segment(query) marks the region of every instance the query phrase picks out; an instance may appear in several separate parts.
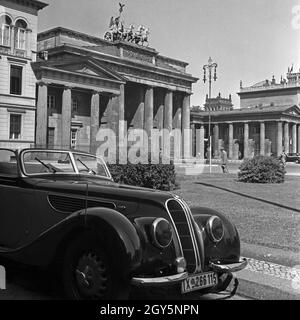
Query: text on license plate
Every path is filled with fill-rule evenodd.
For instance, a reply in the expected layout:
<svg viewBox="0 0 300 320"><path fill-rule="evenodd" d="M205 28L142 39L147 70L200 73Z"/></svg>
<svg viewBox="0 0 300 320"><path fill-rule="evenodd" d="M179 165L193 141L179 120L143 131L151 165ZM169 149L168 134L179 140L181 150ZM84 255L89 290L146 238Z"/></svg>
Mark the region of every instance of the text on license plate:
<svg viewBox="0 0 300 320"><path fill-rule="evenodd" d="M214 286L218 283L218 278L216 273L212 272L207 272L209 273L204 273L193 276L191 276L184 280L181 285L181 289L182 293L185 293L205 288L209 287Z"/></svg>

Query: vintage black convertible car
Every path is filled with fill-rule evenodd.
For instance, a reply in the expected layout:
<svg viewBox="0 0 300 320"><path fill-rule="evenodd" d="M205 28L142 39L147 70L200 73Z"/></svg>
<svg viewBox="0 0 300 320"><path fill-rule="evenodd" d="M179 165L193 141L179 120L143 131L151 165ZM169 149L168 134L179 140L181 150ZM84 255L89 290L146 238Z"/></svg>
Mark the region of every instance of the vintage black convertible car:
<svg viewBox="0 0 300 320"><path fill-rule="evenodd" d="M190 209L185 201L172 193L118 184L114 182L106 165L101 158L83 152L33 149L26 149L19 151L0 149L0 259L16 262L23 265L46 267L58 273L67 297L74 299L126 299L134 289L140 290L172 288L181 296L192 291L197 291L201 294L226 290L233 277L232 272L238 271L244 268L247 262L240 259L240 242L237 230L224 215L211 209L200 207Z"/></svg>

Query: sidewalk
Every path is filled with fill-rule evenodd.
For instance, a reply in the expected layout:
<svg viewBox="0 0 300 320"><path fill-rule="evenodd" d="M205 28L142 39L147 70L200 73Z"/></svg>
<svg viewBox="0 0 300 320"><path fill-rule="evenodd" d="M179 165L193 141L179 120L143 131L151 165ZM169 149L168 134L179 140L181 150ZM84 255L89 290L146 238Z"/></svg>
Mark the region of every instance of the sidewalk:
<svg viewBox="0 0 300 320"><path fill-rule="evenodd" d="M300 266L297 268L292 268L281 265L275 264L265 261L247 258L248 264L246 268L236 274L240 284L236 294L238 294L261 300L300 300Z"/></svg>

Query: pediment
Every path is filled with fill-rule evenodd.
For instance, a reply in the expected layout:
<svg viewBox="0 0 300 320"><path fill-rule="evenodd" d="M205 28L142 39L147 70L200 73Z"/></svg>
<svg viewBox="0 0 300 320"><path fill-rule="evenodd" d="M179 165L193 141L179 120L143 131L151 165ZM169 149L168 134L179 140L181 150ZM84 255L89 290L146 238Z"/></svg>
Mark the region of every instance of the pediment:
<svg viewBox="0 0 300 320"><path fill-rule="evenodd" d="M96 69L87 64L81 63L83 64L75 64L63 66L60 66L59 68L64 70L89 75L98 76L102 78L111 78L107 75L108 74L100 71L101 70L96 70Z"/></svg>
<svg viewBox="0 0 300 320"><path fill-rule="evenodd" d="M94 59L90 58L82 59L73 59L53 64L51 66L64 71L68 71L80 75L84 75L88 76L97 77L103 79L118 81L124 81L124 78L116 72L107 68L102 66L100 62Z"/></svg>
<svg viewBox="0 0 300 320"><path fill-rule="evenodd" d="M299 107L295 105L295 106L292 107L287 109L284 113L289 115L296 116L300 116L300 111Z"/></svg>

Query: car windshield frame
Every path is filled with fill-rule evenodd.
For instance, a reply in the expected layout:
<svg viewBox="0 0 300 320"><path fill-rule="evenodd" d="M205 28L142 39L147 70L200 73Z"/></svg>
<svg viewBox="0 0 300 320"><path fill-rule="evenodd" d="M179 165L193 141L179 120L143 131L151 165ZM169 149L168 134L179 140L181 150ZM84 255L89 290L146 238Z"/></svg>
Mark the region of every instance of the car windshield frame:
<svg viewBox="0 0 300 320"><path fill-rule="evenodd" d="M21 171L24 176L30 177L48 175L77 175L92 176L99 177L111 180L112 178L111 174L103 158L98 156L87 153L74 150L74 151L65 150L43 149L23 149L20 154L20 165ZM68 154L71 166L74 171L72 172L56 171L50 172L28 173L26 170L26 166L24 162L24 156L28 153L34 153L32 152L39 153L55 153ZM75 155L79 155L84 157L88 157L95 158L95 161L99 161L103 167L106 174L106 176L97 174L85 173L80 172L77 163L75 159Z"/></svg>

